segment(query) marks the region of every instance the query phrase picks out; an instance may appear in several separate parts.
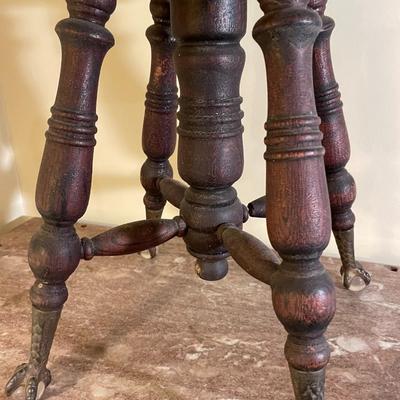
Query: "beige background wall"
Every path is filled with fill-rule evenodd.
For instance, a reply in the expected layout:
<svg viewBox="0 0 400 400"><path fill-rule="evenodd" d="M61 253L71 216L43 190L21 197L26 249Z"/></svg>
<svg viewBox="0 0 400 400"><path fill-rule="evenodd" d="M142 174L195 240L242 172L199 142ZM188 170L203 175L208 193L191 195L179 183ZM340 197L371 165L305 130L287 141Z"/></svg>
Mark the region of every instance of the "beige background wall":
<svg viewBox="0 0 400 400"><path fill-rule="evenodd" d="M332 0L327 12L338 21L333 40L333 50L336 75L341 85L353 151L349 168L358 182L358 199L354 208L357 215L357 250L359 258L390 263L400 263L400 166L400 77L400 3L396 0L386 0L385 7L376 7L375 2L362 0ZM18 213L35 214L34 197L35 180L39 167L49 109L53 102L59 71L59 43L53 29L57 21L66 16L64 0L2 0L0 12L0 55L0 143L1 159L0 174L1 184L0 223ZM143 101L149 66L149 48L143 32L151 22L147 0L118 0L118 8L108 26L115 36L117 44L108 55L102 72L98 111L99 117L94 180L90 207L85 217L87 221L117 224L143 217L142 197L143 192L139 182L139 171L144 158L140 148L140 137L143 112ZM245 134L244 138L246 162L244 174L236 186L244 203L264 193L263 127L266 111L264 66L260 50L251 38L250 30L261 14L256 0L249 0L249 33L242 43L247 53L247 63L242 82ZM248 222L246 229L265 239L265 222L259 220ZM15 153L15 168L4 169L4 151L10 148L11 142ZM326 253L337 254L333 241ZM176 211L170 208L166 214L172 216Z"/></svg>
<svg viewBox="0 0 400 400"><path fill-rule="evenodd" d="M5 107L2 96L2 88L0 85L0 232L3 226L22 215L25 211L21 189L16 167L15 156L12 144L8 132L7 121Z"/></svg>

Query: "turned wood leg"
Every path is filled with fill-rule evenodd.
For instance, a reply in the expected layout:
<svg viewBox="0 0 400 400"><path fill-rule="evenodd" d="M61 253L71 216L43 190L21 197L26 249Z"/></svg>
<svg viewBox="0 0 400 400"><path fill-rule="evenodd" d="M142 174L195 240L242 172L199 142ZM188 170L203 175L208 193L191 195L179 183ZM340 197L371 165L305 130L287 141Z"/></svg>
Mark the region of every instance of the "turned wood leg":
<svg viewBox="0 0 400 400"><path fill-rule="evenodd" d="M175 41L171 34L170 21L170 0L151 0L150 7L154 22L147 30L146 35L151 45L152 57L150 77L145 105L146 107L143 127L142 140L143 149L148 158L141 169L141 182L146 191L144 198L147 219L160 219L166 202L157 184L158 179L172 176L172 169L168 159L173 154L176 143L176 125L177 95L176 76L173 61L173 53L175 46ZM157 248L150 248L149 252L151 258L155 257ZM145 257L149 253L142 253Z"/></svg>
<svg viewBox="0 0 400 400"><path fill-rule="evenodd" d="M348 289L356 291L361 290L370 283L371 277L355 259L354 248L354 227L355 217L351 209L356 196L356 186L353 178L345 168L350 158L350 144L344 116L339 87L335 79L330 50L330 38L335 25L332 19L324 15L327 0L311 0L309 6L320 13L323 23L322 30L316 41L314 48L314 82L317 110L321 120L320 128L324 135L322 143L326 150L325 162L332 215L332 227L342 261L342 266L341 270L344 286Z"/></svg>
<svg viewBox="0 0 400 400"><path fill-rule="evenodd" d="M29 250L29 264L36 279L30 294L32 305L32 338L30 359L28 363L19 366L6 386L6 394L10 395L21 385L25 386L26 400L35 400L39 398L52 379L46 365L63 305L67 299L68 293L65 282L78 266L81 256L81 242L76 233L73 225L84 213L88 204L91 180L93 150L95 143L96 102L98 81L102 61L107 51L114 43L112 35L104 26L116 5L116 0L88 0L83 3L78 0L67 0L70 18L61 21L56 27L62 46L62 64L58 92L46 136L46 142L37 184L36 197L37 208L43 219L43 226L32 238Z"/></svg>
<svg viewBox="0 0 400 400"><path fill-rule="evenodd" d="M321 27L321 19L318 14L307 8L308 0L289 0L280 2L273 0L259 0L265 15L256 25L253 34L264 52L267 72L268 88L268 116L266 145L268 206L267 211L267 225L270 241L282 259L281 265L270 278L271 282L273 303L276 314L288 333L285 352L291 373L296 400L324 400L325 368L329 360L330 352L324 333L335 312L335 291L333 283L319 261L320 255L329 242L331 227L329 199L324 164L324 150L321 143L322 135L319 129L320 120L317 115L313 88L312 59L313 46Z"/></svg>
<svg viewBox="0 0 400 400"><path fill-rule="evenodd" d="M215 280L223 278L229 270L226 259L229 255L217 234L217 227L227 221L241 227L244 216L243 207L231 185L240 178L243 169L242 120L243 114L240 107L242 100L239 93L240 79L244 64L245 54L239 43L246 29L246 0L217 0L213 1L193 0L171 0L171 19L173 34L177 41L177 47L174 58L180 89L178 165L180 175L190 186L185 192L183 201L180 203L181 215L189 228L184 238L189 252L197 258L196 272L204 279Z"/></svg>

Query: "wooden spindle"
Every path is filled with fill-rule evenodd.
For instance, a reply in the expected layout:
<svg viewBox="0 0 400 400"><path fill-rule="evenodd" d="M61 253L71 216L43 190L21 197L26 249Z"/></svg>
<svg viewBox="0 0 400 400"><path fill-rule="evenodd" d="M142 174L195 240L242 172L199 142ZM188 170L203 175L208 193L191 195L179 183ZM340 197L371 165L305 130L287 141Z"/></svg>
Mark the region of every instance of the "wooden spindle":
<svg viewBox="0 0 400 400"><path fill-rule="evenodd" d="M114 42L113 36L104 26L116 6L116 0L67 0L70 17L60 22L56 28L62 47L62 60L60 78L56 99L46 136L46 142L37 184L36 203L44 222L39 232L34 235L31 241L29 251L29 264L36 279L31 291L31 299L33 308L32 319L32 335L31 356L29 362L19 366L5 388L8 396L21 385L25 385L25 400L36 400L37 396L51 382L51 375L46 366L54 336L63 305L69 294L65 282L78 266L81 254L81 245L73 225L84 213L88 204L91 182L93 151L95 140L96 105L98 81L103 58Z"/></svg>
<svg viewBox="0 0 400 400"><path fill-rule="evenodd" d="M319 258L330 237L331 223L328 192L324 167L324 150L321 143L322 135L319 129L319 120L316 110L313 86L312 63L313 46L321 27L321 18L307 7L308 0L259 0L265 15L256 25L253 34L264 52L268 85L268 116L266 145L268 206L266 211L268 232L271 243L283 260L278 270L271 278L274 310L289 334L284 351L290 367L296 400L324 400L325 368L329 359L330 349L323 335L335 312L335 289Z"/></svg>
<svg viewBox="0 0 400 400"><path fill-rule="evenodd" d="M342 260L342 267L341 271L344 285L349 290L361 290L370 283L370 276L355 259L354 250L354 227L355 217L351 209L356 197L356 187L354 179L348 172L345 167L350 158L350 145L338 83L335 78L331 57L330 42L331 35L335 25L333 20L329 17L324 15L327 0L313 0L308 4L322 16L323 26L314 46L314 84L317 110L321 120L320 128L324 135L322 143L326 150L325 163L332 215L332 227Z"/></svg>
<svg viewBox="0 0 400 400"><path fill-rule="evenodd" d="M144 152L148 157L141 170L141 182L146 191L144 198L147 219L157 219L161 218L166 201L162 194L157 186L157 179L172 176L172 168L168 160L174 151L176 143L176 126L177 94L176 77L173 59L173 54L175 46L175 41L171 34L170 19L170 0L150 0L150 9L155 23L147 29L146 35L150 43L152 56L150 77L147 89L145 107L146 105L142 136L142 144ZM156 255L155 249L150 249L151 258Z"/></svg>
<svg viewBox="0 0 400 400"><path fill-rule="evenodd" d="M227 252L217 234L217 227L223 223L232 223L241 227L243 219L243 209L235 190L230 186L242 175L243 165L242 125L241 121L243 114L240 107L242 100L239 93L240 79L244 64L245 54L239 43L246 30L246 0L216 0L212 2L199 0L171 0L171 16L173 35L177 41L177 48L174 59L180 86L179 139L178 166L181 177L190 185L181 204L181 215L189 227L184 239L189 252L198 259L197 272L201 278L212 280L220 279L227 274Z"/></svg>

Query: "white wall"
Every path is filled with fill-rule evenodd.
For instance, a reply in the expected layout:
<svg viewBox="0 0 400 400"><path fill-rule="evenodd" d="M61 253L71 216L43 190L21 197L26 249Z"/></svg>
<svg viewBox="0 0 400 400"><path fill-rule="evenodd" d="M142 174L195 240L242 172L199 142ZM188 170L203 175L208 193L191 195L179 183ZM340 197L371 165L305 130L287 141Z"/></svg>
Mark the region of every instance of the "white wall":
<svg viewBox="0 0 400 400"><path fill-rule="evenodd" d="M333 52L337 78L341 86L353 151L349 169L358 183L358 198L354 207L357 218L356 246L359 258L390 263L400 263L400 255L396 250L400 248L400 140L399 136L400 78L400 4L397 0L386 0L384 8L362 0L331 0L327 13L336 19L337 25L333 38ZM146 0L118 0L118 9L107 26L114 34L117 44L108 55L102 72L98 111L99 117L93 188L90 207L85 217L88 221L118 224L143 217L142 197L143 193L139 180L140 166L145 161L139 144L144 107L143 102L149 67L149 48L143 33L151 21ZM53 29L57 21L66 16L64 0L2 0L0 15L0 53L3 57L0 63L0 85L3 108L1 120L6 122L14 148L21 189L28 215L35 215L34 196L35 181L39 166L49 108L54 100L59 68L59 43ZM249 33L242 43L247 53L247 63L242 82L245 134L244 138L246 163L244 174L236 186L243 202L247 202L263 194L265 176L263 126L266 116L265 73L261 51L252 39L250 30L261 14L256 0L249 0ZM265 221L253 220L245 228L264 240L266 236ZM327 254L337 254L333 241L327 250ZM170 207L166 215L172 216L176 211ZM1 175L2 193L5 181Z"/></svg>

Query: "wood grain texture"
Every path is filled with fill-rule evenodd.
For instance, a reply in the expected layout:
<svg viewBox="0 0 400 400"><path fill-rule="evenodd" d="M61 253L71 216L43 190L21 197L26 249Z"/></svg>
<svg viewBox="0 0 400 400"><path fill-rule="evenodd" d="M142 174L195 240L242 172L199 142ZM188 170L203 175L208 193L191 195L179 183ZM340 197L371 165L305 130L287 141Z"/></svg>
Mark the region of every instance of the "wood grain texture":
<svg viewBox="0 0 400 400"><path fill-rule="evenodd" d="M190 185L181 204L181 214L189 228L185 240L189 252L198 258L198 274L205 279L220 279L227 273L227 264L225 258L229 255L215 232L220 224L228 222L241 226L243 219L243 209L234 189L230 186L240 178L243 168L242 120L243 114L240 107L242 101L239 90L241 76L244 65L245 55L239 43L246 30L246 0L218 0L214 1L186 0L171 0L171 13L173 34L177 41L177 48L174 59L180 87L180 110L178 114L179 124L178 168L182 179ZM210 272L205 275L204 268Z"/></svg>
<svg viewBox="0 0 400 400"><path fill-rule="evenodd" d="M284 261L271 280L273 302L275 311L288 333L285 354L289 364L297 400L324 399L324 370L329 359L330 349L323 335L335 312L335 288L318 259L329 241L331 226L329 199L324 164L324 151L314 96L312 63L314 43L321 29L321 20L318 14L307 7L309 1L279 1L265 0L259 2L265 15L256 25L252 34L264 52L267 73L268 93L268 112L266 146L268 207L266 211L268 232L271 243Z"/></svg>
<svg viewBox="0 0 400 400"><path fill-rule="evenodd" d="M80 256L80 242L73 225L85 212L88 204L90 191L93 155L95 140L96 102L100 70L105 54L114 43L111 33L103 26L116 6L114 1L68 1L70 18L61 21L56 28L62 47L62 61L59 84L55 104L52 109L52 116L49 121L49 128L46 134L46 143L37 183L36 198L37 207L44 220L43 228L32 238L29 254L30 265L36 278L46 284L64 282L78 265ZM40 308L40 304L33 304Z"/></svg>
<svg viewBox="0 0 400 400"><path fill-rule="evenodd" d="M52 379L46 365L62 308L69 295L65 283L82 259L89 260L96 256L125 255L155 247L176 236L183 237L188 250L197 260L197 274L205 280L223 279L229 269L226 259L230 254L252 277L272 286L272 301L276 315L288 333L284 352L290 368L296 400L324 400L325 368L331 355L324 334L335 313L335 288L319 260L328 243L332 224L346 265L354 264L353 215L351 207L356 195L354 180L345 168L350 156L350 148L338 86L335 80L330 53L330 37L335 23L324 15L327 0L258 0L264 15L256 25L253 34L265 56L268 91L268 110L266 146L268 208L265 196L251 203L248 210L240 202L233 185L241 177L243 169L242 118L240 84L245 58L240 42L246 31L246 0L150 0L150 9L155 23L146 32L152 51L151 69L146 98L142 142L147 159L141 170L141 181L145 191L146 221L134 222L113 228L90 239L78 237L73 225L84 215L89 200L96 129L96 101L101 64L115 39L104 26L116 6L116 0L67 0L70 17L60 22L56 29L62 43L62 62L58 92L46 136L46 142L37 185L36 202L44 224L32 238L29 251L29 263L36 280L31 292L33 323L31 357L29 363L19 366L7 385L6 392L10 394L21 385L26 386L26 400L35 400L40 382L46 387ZM266 216L268 236L280 259L260 241L241 229L249 215ZM176 129L179 133L178 172L188 186L172 179L172 169L168 160L176 146ZM160 219L166 200L180 209L180 216L170 220ZM180 85L179 112L177 116L177 76Z"/></svg>
<svg viewBox="0 0 400 400"><path fill-rule="evenodd" d="M155 23L147 29L146 36L150 43L152 56L150 76L146 95L145 112L142 135L142 144L144 152L148 157L141 170L141 182L146 191L144 203L148 211L157 211L160 217L166 201L157 186L157 179L172 176L172 169L168 159L173 154L176 143L176 130L177 90L175 69L173 61L173 54L175 46L175 40L172 35L170 24L170 0L150 0L150 9Z"/></svg>
<svg viewBox="0 0 400 400"><path fill-rule="evenodd" d="M250 275L256 279L266 284L270 285L272 276L277 270L281 261L277 255L262 242L250 234L233 225L227 224L219 226L218 233L220 238L233 259Z"/></svg>
<svg viewBox="0 0 400 400"><path fill-rule="evenodd" d="M317 110L321 120L320 128L323 134L323 145L326 150L325 161L332 214L333 230L347 230L353 227L355 218L351 210L356 194L356 189L354 180L345 168L350 158L350 144L344 116L339 86L336 81L332 63L330 47L330 38L335 25L333 20L323 14L324 2L320 1L319 4L310 4L321 13L323 24L322 30L315 42L313 60L314 84Z"/></svg>
<svg viewBox="0 0 400 400"><path fill-rule="evenodd" d="M180 208L181 203L184 198L186 190L188 189L188 186L181 182L170 178L164 178L159 180L157 184L161 193L166 200L175 207Z"/></svg>
<svg viewBox="0 0 400 400"><path fill-rule="evenodd" d="M350 158L350 145L338 83L336 81L332 61L330 46L331 35L335 25L334 21L324 14L327 0L313 1L309 5L321 15L323 24L322 29L315 43L313 57L313 65L314 85L318 115L322 118L320 128L323 133L323 145L326 149L325 162L332 217L332 227L343 265L341 271L344 286L351 290L361 290L370 283L371 278L368 272L355 260L354 249L354 230L355 216L351 209L356 197L356 185L354 179L345 168Z"/></svg>
<svg viewBox="0 0 400 400"><path fill-rule="evenodd" d="M176 236L183 236L186 230L186 224L179 216L171 220L148 220L129 223L111 229L98 235L91 239L87 238L82 238L82 258L89 260L96 256L114 256L132 254L157 246L171 239Z"/></svg>
<svg viewBox="0 0 400 400"><path fill-rule="evenodd" d="M65 282L78 266L81 252L80 240L74 229L74 224L86 211L89 199L96 128L96 105L99 76L102 62L106 53L114 44L113 36L104 26L116 6L116 0L67 0L70 17L59 22L56 28L62 47L62 60L58 91L46 134L46 142L37 182L36 197L37 208L43 219L43 227L32 237L28 255L30 267L36 279L31 291L31 299L33 308L32 319L32 335L31 356L28 364L24 364L17 369L7 385L6 391L9 395L20 386L25 386L25 400L36 400L39 390L48 386L52 378L46 366L62 307L68 296Z"/></svg>

